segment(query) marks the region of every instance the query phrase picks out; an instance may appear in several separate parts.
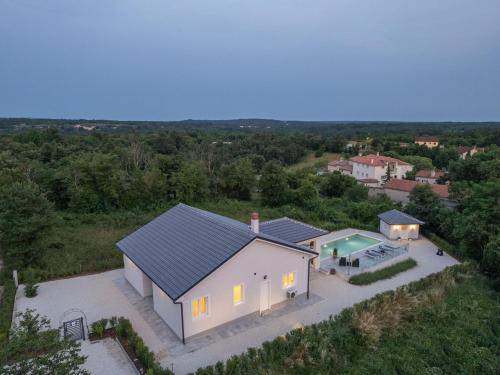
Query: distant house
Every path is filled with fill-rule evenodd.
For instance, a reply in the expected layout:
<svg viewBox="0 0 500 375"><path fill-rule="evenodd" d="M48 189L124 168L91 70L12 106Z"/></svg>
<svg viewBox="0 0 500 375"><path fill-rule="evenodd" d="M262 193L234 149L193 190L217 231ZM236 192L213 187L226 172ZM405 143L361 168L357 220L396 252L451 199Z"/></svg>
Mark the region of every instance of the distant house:
<svg viewBox="0 0 500 375"><path fill-rule="evenodd" d="M384 184L383 188L381 192L385 193L389 198L395 202L406 204L409 202L409 193L417 186L426 185L420 182L409 180L399 180L393 179ZM454 201L449 199L448 185L431 184L429 185L434 192L439 195L440 199L443 204L449 208L453 208L457 206L457 203Z"/></svg>
<svg viewBox="0 0 500 375"><path fill-rule="evenodd" d="M353 168L349 160L344 160L340 159L342 160L336 160L329 162L327 168L329 172L339 171L342 174L352 175L352 172Z"/></svg>
<svg viewBox="0 0 500 375"><path fill-rule="evenodd" d="M350 160L352 167L352 176L356 178L358 181L377 180L377 184L380 186L384 183L387 177L387 170L389 169L391 178L396 179L403 179L407 173L413 170L413 165L395 158L385 156L381 156L378 154L371 154L369 155L352 157Z"/></svg>
<svg viewBox="0 0 500 375"><path fill-rule="evenodd" d="M443 176L444 176L444 172L440 170L432 169L423 169L425 170L421 170L416 173L416 181L423 183L432 184L436 184L438 179Z"/></svg>
<svg viewBox="0 0 500 375"><path fill-rule="evenodd" d="M429 136L421 136L415 138L415 143L429 148L434 148L438 146L439 144L439 140L437 137Z"/></svg>
<svg viewBox="0 0 500 375"><path fill-rule="evenodd" d="M380 222L380 232L388 238L392 240L401 239L418 239L419 235L420 226L425 223L409 215L398 210L393 209L378 215Z"/></svg>
<svg viewBox="0 0 500 375"><path fill-rule="evenodd" d="M279 219L260 224L258 214L253 213L250 225L219 215L182 204L179 204L117 243L117 247L123 253L125 277L143 298L152 296L154 309L183 342L186 338L249 314L269 310L274 305L300 294L309 295L309 273L311 261L319 255L320 244L314 240L328 232L288 218Z"/></svg>
<svg viewBox="0 0 500 375"><path fill-rule="evenodd" d="M425 136L421 137L417 137L415 138L415 142L417 145L424 146L429 148L433 148L439 146L439 141L438 137L432 137Z"/></svg>
<svg viewBox="0 0 500 375"><path fill-rule="evenodd" d="M472 156L479 152L484 152L484 148L478 148L475 146L471 147L463 146L459 146L457 149L458 154L461 159L465 160L468 156Z"/></svg>

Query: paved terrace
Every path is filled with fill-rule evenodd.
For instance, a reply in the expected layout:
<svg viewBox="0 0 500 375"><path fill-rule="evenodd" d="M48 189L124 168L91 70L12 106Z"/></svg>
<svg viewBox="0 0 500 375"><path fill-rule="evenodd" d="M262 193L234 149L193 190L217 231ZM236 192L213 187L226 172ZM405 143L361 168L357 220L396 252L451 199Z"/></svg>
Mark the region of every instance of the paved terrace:
<svg viewBox="0 0 500 375"><path fill-rule="evenodd" d="M299 326L319 322L339 313L345 308L381 293L419 279L457 263L455 259L446 254L442 257L435 255L436 247L427 239L411 241L410 249L406 256L414 258L419 263L416 267L392 278L366 286L355 286L334 275L326 275L316 272L311 272L311 300L299 298L291 303L278 306L269 314L263 317L253 314L188 340L185 347L153 310L151 298L142 299L124 279L123 270L116 270L93 275L72 278L41 283L38 296L31 299L24 297L21 287L17 293L15 309L21 311L27 308L32 308L51 319L54 329L58 326L61 315L67 310L73 308L80 308L86 313L89 323L104 317L125 316L131 320L135 329L166 367L172 366L177 375L195 371L199 367L209 365L245 351L249 347L256 347ZM91 344L83 347L84 354L88 355L93 374L110 374L106 369L111 363L127 372L122 358L117 361L117 356L109 355L108 363L101 357L111 350L96 353ZM359 233L374 236L375 233L351 229L341 231L341 236ZM398 257L387 264L403 259Z"/></svg>

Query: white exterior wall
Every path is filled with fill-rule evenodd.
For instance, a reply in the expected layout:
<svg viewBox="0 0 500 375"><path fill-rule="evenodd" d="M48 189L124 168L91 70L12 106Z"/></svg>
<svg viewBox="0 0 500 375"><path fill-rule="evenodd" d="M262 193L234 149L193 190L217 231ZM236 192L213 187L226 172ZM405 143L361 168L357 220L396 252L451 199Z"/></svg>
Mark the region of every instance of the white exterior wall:
<svg viewBox="0 0 500 375"><path fill-rule="evenodd" d="M370 178L378 180L380 185L385 179L387 170L387 166L376 166L365 164L353 162L353 172L352 174L357 180ZM391 174L393 178L399 179L403 179L405 177L406 173L412 171L413 167L412 165L403 165L397 164Z"/></svg>
<svg viewBox="0 0 500 375"><path fill-rule="evenodd" d="M283 289L281 283L282 275L289 272L296 272L296 284L293 288L300 294L307 292L309 260L313 255L288 249L278 245L259 240L255 240L213 273L188 292L181 298L184 306L184 321L185 337L191 336L246 315L259 311L260 307L260 293L261 283L266 275L270 283L271 297L271 306L282 301L286 300L286 289ZM208 296L209 300L208 316L196 319L192 317L191 305L192 299ZM234 307L233 300L233 286L243 283L244 295L244 302Z"/></svg>
<svg viewBox="0 0 500 375"><path fill-rule="evenodd" d="M152 295L152 281L124 254L123 256L124 262L124 271L125 277L128 281L139 293L142 297L146 297Z"/></svg>
<svg viewBox="0 0 500 375"><path fill-rule="evenodd" d="M399 238L404 239L418 239L419 235L419 225L390 225L381 220L380 221L380 232L390 239L395 240Z"/></svg>
<svg viewBox="0 0 500 375"><path fill-rule="evenodd" d="M154 309L163 320L164 320L180 339L182 339L182 330L181 309L180 305L173 302L168 295L155 284L153 282L153 299Z"/></svg>

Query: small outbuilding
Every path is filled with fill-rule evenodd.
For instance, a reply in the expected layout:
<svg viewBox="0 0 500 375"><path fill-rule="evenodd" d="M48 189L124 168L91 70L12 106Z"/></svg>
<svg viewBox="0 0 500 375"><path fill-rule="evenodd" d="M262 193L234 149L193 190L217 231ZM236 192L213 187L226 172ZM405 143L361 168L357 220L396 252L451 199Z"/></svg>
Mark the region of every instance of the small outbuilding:
<svg viewBox="0 0 500 375"><path fill-rule="evenodd" d="M385 235L389 239L393 240L400 239L418 239L419 235L420 227L424 222L398 210L394 209L380 214L378 216L380 220L380 232Z"/></svg>

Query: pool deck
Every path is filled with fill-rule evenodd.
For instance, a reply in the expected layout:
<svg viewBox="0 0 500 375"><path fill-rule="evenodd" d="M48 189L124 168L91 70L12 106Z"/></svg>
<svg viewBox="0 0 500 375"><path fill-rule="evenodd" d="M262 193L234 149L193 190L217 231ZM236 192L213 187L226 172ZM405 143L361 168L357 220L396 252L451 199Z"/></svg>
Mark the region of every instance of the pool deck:
<svg viewBox="0 0 500 375"><path fill-rule="evenodd" d="M350 276L369 271L374 271L388 266L406 259L410 257L410 253L409 249L414 241L410 240L393 241L388 239L383 235L379 233L371 232L358 229L349 228L343 230L337 231L321 237L321 243L331 242L358 234L377 240L395 247L406 248L402 249L391 256L391 254L385 257L382 257L376 260L369 259L363 254L365 250L373 247L377 247L379 243L368 246L351 254L355 258L359 258L361 267L339 267L338 260L334 262L331 256L320 261L320 270L327 274L332 267L337 271L337 275L344 280L348 280ZM367 266L363 266L364 261L371 263Z"/></svg>

